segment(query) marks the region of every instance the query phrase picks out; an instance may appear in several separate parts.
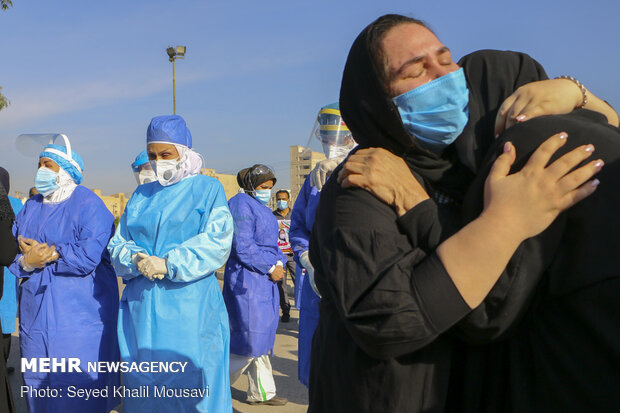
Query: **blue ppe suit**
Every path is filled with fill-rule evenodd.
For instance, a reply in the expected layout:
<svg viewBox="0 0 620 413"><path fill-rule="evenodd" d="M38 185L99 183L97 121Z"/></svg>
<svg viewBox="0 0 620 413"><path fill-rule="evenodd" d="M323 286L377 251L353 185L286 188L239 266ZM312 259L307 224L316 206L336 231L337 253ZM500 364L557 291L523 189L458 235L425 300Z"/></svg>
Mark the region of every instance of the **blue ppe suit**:
<svg viewBox="0 0 620 413"><path fill-rule="evenodd" d="M15 324L17 312L17 286L18 284L16 276L7 269L3 268L3 294L0 300L0 321L2 332L2 334L12 334L15 330ZM9 196L9 201L16 217L23 207L22 202L18 199Z"/></svg>
<svg viewBox="0 0 620 413"><path fill-rule="evenodd" d="M279 295L277 284L271 281L268 272L278 261L286 264L286 258L278 246L278 222L270 209L252 197L244 193L239 193L229 200L229 205L234 221L234 233L231 254L226 265L223 292L230 320L231 338L231 353L248 357L258 357L269 354L273 349L279 318Z"/></svg>
<svg viewBox="0 0 620 413"><path fill-rule="evenodd" d="M136 389L144 385L151 390L148 397L125 398L124 410L128 413L165 412L232 412L232 404L229 379L229 329L226 309L215 273L228 259L232 239L233 225L222 186L216 179L196 174L164 188L157 181L140 185L131 197L108 248L117 274L127 282L120 303L118 334L122 361L131 362L188 362L183 373L151 373L129 372L123 374L124 386ZM138 252L167 259L168 274L161 280L150 281L140 273L130 257ZM153 391L157 388L208 390L206 394L187 397L157 398Z"/></svg>
<svg viewBox="0 0 620 413"><path fill-rule="evenodd" d="M89 372L86 363L100 361L119 362L116 328L118 309L118 284L106 247L114 229L113 217L99 197L85 187L77 186L69 198L57 204L44 203L40 194L28 200L17 217L13 229L15 237L21 236L54 246L60 256L58 260L30 273L23 271L18 262L20 253L10 267L11 272L24 280L19 287L20 348L22 358L79 358L82 372L63 373L59 372L44 373L28 370L22 373L25 385L40 388L50 387L61 390L65 397L27 397L29 413L50 412L108 412L121 401L113 393L113 387L119 385L119 373ZM109 398L97 397L66 397L68 385L86 389L109 389Z"/></svg>
<svg viewBox="0 0 620 413"><path fill-rule="evenodd" d="M313 335L318 324L319 314L319 296L315 293L310 284L309 277L305 276L301 282L299 303L298 307L300 311L298 345L298 378L301 383L307 386L309 385L310 359ZM294 258L297 264L298 274L301 273L302 266L299 260L299 255L308 250L310 237L312 230L321 193L312 185L308 175L295 202L291 218L291 225L289 233L289 237L294 254Z"/></svg>

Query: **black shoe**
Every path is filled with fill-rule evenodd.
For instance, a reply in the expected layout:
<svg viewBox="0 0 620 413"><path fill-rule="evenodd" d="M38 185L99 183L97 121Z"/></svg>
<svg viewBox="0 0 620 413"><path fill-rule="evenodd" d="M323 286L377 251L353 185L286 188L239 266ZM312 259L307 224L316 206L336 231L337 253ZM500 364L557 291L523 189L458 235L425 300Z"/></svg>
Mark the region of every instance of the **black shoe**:
<svg viewBox="0 0 620 413"><path fill-rule="evenodd" d="M290 321L290 315L288 314L283 314L281 317L281 322L286 323Z"/></svg>
<svg viewBox="0 0 620 413"><path fill-rule="evenodd" d="M253 405L263 405L278 406L282 406L288 403L288 399L275 396L274 397L266 401L246 401L248 404Z"/></svg>

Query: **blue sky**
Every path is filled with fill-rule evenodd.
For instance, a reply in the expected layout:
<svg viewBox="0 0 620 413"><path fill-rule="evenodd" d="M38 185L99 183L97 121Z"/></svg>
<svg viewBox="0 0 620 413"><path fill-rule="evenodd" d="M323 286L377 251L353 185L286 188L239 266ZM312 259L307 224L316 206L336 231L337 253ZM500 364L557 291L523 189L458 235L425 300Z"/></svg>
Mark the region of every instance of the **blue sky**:
<svg viewBox="0 0 620 413"><path fill-rule="evenodd" d="M65 132L85 163L85 186L101 188L104 194L133 191L135 184L129 165L137 153L145 147L145 131L152 116L172 113L172 68L164 50L169 46L187 45L187 58L176 63L177 93L177 113L185 117L193 136L195 149L205 156L207 167L229 174L257 162L273 166L279 179L278 187L289 186L289 146L306 143L319 107L337 100L342 71L350 45L362 28L383 13L396 12L426 20L457 58L480 48L525 51L542 63L551 77L564 74L573 75L595 93L620 109L619 1L611 0L585 2L570 0L504 2L496 1L329 1L317 0L295 1L210 1L110 0L106 1L62 0L53 2L14 0L14 8L0 13L1 44L0 86L12 105L0 112L1 165L11 172L12 189L27 190L33 183L37 159L19 154L14 143L20 133Z"/></svg>

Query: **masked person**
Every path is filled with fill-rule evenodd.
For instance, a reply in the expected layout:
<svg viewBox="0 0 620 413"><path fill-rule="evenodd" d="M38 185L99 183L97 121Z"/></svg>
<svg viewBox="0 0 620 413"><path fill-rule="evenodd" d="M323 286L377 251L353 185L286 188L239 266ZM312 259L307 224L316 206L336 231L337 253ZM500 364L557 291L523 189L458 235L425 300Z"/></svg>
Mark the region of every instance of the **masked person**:
<svg viewBox="0 0 620 413"><path fill-rule="evenodd" d="M597 181L588 181L602 166L597 160L569 172L590 156L589 146L578 147L546 167L555 151L567 143L566 135L559 133L548 138L513 174L509 174L515 158L515 146L507 143L486 177L485 210L463 228L449 224L475 173L466 167L484 154L472 153L473 149L488 148L493 142L493 114L515 88L542 76L542 68L523 54L483 52L464 62L462 71L452 60L449 51L421 22L401 16L387 15L366 27L353 44L344 70L339 104L345 121L361 148L380 147L402 156L400 169L388 168L384 173L396 182L383 186L392 189L383 194L371 174L376 193L352 187L367 175L354 172L365 168L364 156L354 165L350 154L341 183L330 179L322 190L309 248L317 288L321 295L319 324L313 338L309 412L331 411L382 412L443 412L446 404L452 349L451 337L444 333L480 304L500 276L520 243L546 229L562 211L594 192ZM435 102L445 96L447 105L431 105L437 123L421 122L431 130L424 136L430 143L410 132L410 125L420 121L406 110L407 92L418 87L421 101ZM458 144L446 147L445 142L462 134L466 134L464 153L457 152ZM479 127L490 142L473 140ZM438 133L444 140L443 151L434 136L437 129L451 132ZM404 102L398 105L391 99L405 93ZM468 92L463 70L471 84ZM437 84L430 81L449 75ZM472 104L466 105L470 91Z"/></svg>
<svg viewBox="0 0 620 413"><path fill-rule="evenodd" d="M308 255L309 243L321 189L337 165L342 162L355 145L355 141L340 115L338 102L322 107L319 111L311 139L317 139L321 143L327 160L320 161L306 179L297 198L292 215L290 239L298 266L306 270L306 276L302 278L303 283L300 287L300 309L298 351L298 377L301 383L309 386L310 359L312 340L319 319L319 304L320 298L316 291L316 287L314 283L314 271Z"/></svg>
<svg viewBox="0 0 620 413"><path fill-rule="evenodd" d="M43 372L32 369L23 370L24 384L33 389L56 389L65 396L70 386L91 391L109 389L119 384L119 373L89 371L88 363L119 361L116 328L118 309L118 286L106 247L114 229L113 217L99 197L81 185L84 165L80 156L72 148L66 135L55 135L63 138L65 146L49 143L39 155L39 168L35 177L35 185L40 194L29 199L15 221L13 232L19 243L21 251L9 268L11 272L23 280L19 287L19 329L21 357L31 361L40 358L79 358L81 372ZM89 397L84 394L77 397L39 397L32 392L26 393L29 412L66 412L71 411L108 412L121 401L110 391L109 397Z"/></svg>
<svg viewBox="0 0 620 413"><path fill-rule="evenodd" d="M0 347L1 354L0 357L4 356L5 363L8 362L11 346L11 335L15 330L17 311L17 277L5 268L2 268L0 271L3 271L3 293L0 302L0 322L2 333L2 343ZM9 174L5 169L0 167L0 183L4 188L8 195L10 188L10 179ZM22 203L19 199L9 196L8 198L14 213L16 217L23 207ZM14 368L11 367L6 370L12 372Z"/></svg>
<svg viewBox="0 0 620 413"><path fill-rule="evenodd" d="M559 154L589 142L595 146L581 146L587 150L596 150L598 168L606 164L597 176L603 183L594 194L566 211L544 232L523 242L516 251L493 288L483 302L458 324L452 335L475 345L459 346L451 378L450 411L467 412L574 412L591 411L602 412L620 404L617 388L620 383L620 343L618 325L619 261L616 253L620 246L617 212L620 195L612 183L619 180L620 134L616 127L617 117L609 106L595 107L599 113L581 109L567 114L536 118L508 129L497 142L492 142L491 131L480 128L492 146L486 155L471 145L472 135L465 132L452 144L439 142L447 134L438 132L431 139L435 146L433 152L443 158L450 150L455 150L460 159L480 159L471 167L477 174L458 208L462 216L461 226L473 220L484 208L484 179L505 142L510 140L516 147L516 166L522 165L548 135L562 131L568 132L568 142L559 150ZM345 165L343 176L351 172L354 181L390 205L409 185L400 181L405 174L387 173L403 166L403 160L385 151L363 150L350 158L351 165ZM434 89L439 94L455 71L392 98L405 123L424 110L424 97ZM487 92L476 88L469 65L490 52L480 52L466 57L462 61L470 90L469 108L480 108L479 102L489 102ZM572 78L537 83L558 82L570 86L577 97L565 96L570 106L588 107L588 102L598 100L579 82ZM395 25L385 36L384 57L388 68L394 61L394 49L385 45L396 39L391 35L424 31L420 26ZM408 124L413 137L425 137L424 125L446 123L439 112L417 125ZM495 53L495 68L512 55ZM500 79L508 73L495 72ZM414 97L407 108L402 104ZM369 167L360 169L361 162Z"/></svg>
<svg viewBox="0 0 620 413"><path fill-rule="evenodd" d="M249 387L247 393L248 404L283 405L287 403L287 399L276 396L276 389L270 361L268 355L273 350L278 322L278 311L279 295L276 283L284 277L284 265L286 258L278 246L278 223L271 210L266 206L271 198L271 191L276 181L274 173L265 165L258 164L238 172L237 181L243 191L231 198L229 205L235 224L231 254L225 269L223 292L230 321L231 336L230 361L231 383L235 382L244 371L248 371Z"/></svg>
<svg viewBox="0 0 620 413"><path fill-rule="evenodd" d="M273 212L278 222L279 231L278 232L278 246L287 259L284 275L283 279L277 282L280 298L280 307L282 311L281 321L286 323L290 321L290 304L286 286L287 282L287 274L291 275L293 282L295 282L295 277L296 265L293 257L293 253L289 239L289 232L291 221L290 194L287 190L280 190L276 192L276 198L277 208Z"/></svg>
<svg viewBox="0 0 620 413"><path fill-rule="evenodd" d="M183 396L168 398L156 397L152 390L146 397L125 398L124 408L125 412L195 412L232 411L228 368L229 352L229 329L226 309L215 273L226 261L230 252L233 226L222 185L215 179L199 174L203 163L200 155L192 150L192 137L183 118L177 115L153 117L147 129L147 149L157 180L138 187L130 199L108 248L118 275L127 282L121 300L118 329L122 361L132 362L178 362L187 363L182 372L129 372L123 375L124 386L135 389L145 386L190 391L189 397Z"/></svg>
<svg viewBox="0 0 620 413"><path fill-rule="evenodd" d="M144 150L137 155L134 161L131 165L136 180L139 186L146 183L157 181L157 177L154 172L149 161L148 154L146 150Z"/></svg>
<svg viewBox="0 0 620 413"><path fill-rule="evenodd" d="M15 216L8 196L4 185L0 185L0 265L7 266L12 262L19 251L16 241L12 233L12 228ZM11 413L14 412L11 390L4 357L0 357L0 390L0 411ZM0 284L0 297L3 296L2 286L4 285Z"/></svg>

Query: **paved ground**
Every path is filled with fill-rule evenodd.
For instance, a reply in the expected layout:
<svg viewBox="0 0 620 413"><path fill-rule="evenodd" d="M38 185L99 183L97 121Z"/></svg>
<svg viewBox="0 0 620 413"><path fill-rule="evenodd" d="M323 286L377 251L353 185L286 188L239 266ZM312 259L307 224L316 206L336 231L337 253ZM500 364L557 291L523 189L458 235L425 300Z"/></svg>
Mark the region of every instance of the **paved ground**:
<svg viewBox="0 0 620 413"><path fill-rule="evenodd" d="M271 359L278 396L287 398L290 402L283 407L249 405L245 403L246 392L248 384L247 378L245 374L231 386L231 390L233 401L233 412L238 413L269 412L280 413L299 413L306 412L308 400L307 389L297 379L297 349L298 327L298 311L292 309L291 314L291 320L287 323L280 323L277 333L274 354ZM16 371L9 375L13 393L14 403L17 413L27 413L27 407L24 399L19 394L22 383L20 371L19 340L16 332L12 339L12 346L8 366L14 367ZM122 413L122 407L111 412ZM292 298L292 285L289 285L290 294Z"/></svg>

